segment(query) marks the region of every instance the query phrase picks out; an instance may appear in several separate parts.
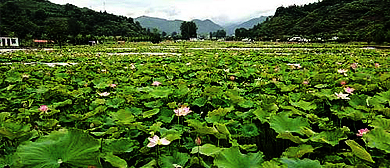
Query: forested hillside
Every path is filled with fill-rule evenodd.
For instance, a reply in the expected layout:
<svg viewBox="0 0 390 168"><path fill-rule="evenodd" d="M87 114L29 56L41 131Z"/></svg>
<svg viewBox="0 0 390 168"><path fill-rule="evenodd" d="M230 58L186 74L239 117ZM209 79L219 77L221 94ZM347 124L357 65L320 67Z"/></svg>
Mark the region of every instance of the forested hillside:
<svg viewBox="0 0 390 168"><path fill-rule="evenodd" d="M333 37L338 37L337 41L366 41L370 42L374 41L380 43L390 41L390 0L324 0L319 2L300 6L279 7L276 11L274 16L270 17L264 22L252 28L250 31L251 36L257 38L266 40L283 39L292 36L305 36L306 38L317 39L329 39Z"/></svg>
<svg viewBox="0 0 390 168"><path fill-rule="evenodd" d="M52 3L46 0L0 0L1 24L1 36L12 36L19 37L19 39L51 39L57 42L63 42L67 41L75 44L84 43L89 40L110 36L133 37L140 37L147 38L152 36L150 32L148 33L139 23L135 23L132 18L122 16L118 16L104 12L97 12L87 8L80 8L73 5L72 4L60 5Z"/></svg>

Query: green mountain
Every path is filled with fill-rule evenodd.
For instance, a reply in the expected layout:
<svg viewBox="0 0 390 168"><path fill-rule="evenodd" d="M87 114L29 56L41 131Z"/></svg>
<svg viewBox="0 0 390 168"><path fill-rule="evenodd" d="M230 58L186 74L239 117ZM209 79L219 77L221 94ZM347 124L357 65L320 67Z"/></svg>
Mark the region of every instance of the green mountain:
<svg viewBox="0 0 390 168"><path fill-rule="evenodd" d="M254 26L263 22L266 20L267 16L262 16L260 17L254 18L239 24L235 24L226 26L225 29L228 35L230 35L234 34L236 29L241 28L249 29L254 27Z"/></svg>
<svg viewBox="0 0 390 168"><path fill-rule="evenodd" d="M0 0L0 8L1 16L0 29L1 36L15 36L20 38L18 39L52 39L56 41L72 41L76 43L87 40L95 36L112 36L133 37L148 36L147 31L138 24L131 18L122 16L118 16L104 12L99 12L86 8L80 8L71 4L61 5L52 3L47 0Z"/></svg>
<svg viewBox="0 0 390 168"><path fill-rule="evenodd" d="M266 21L250 30L253 37L265 40L284 39L290 36L302 36L314 39L329 39L333 37L337 37L338 41L374 41L380 43L386 41L390 41L390 0L322 0L322 1L301 6L280 7L276 10L275 15Z"/></svg>
<svg viewBox="0 0 390 168"><path fill-rule="evenodd" d="M180 26L183 21L181 20L170 20L152 17L144 16L140 16L142 17L135 18L135 21L139 22L142 26L151 29L156 28L162 32L166 32L169 35L173 33L173 32L180 33ZM215 31L220 30L224 29L224 28L208 19L206 20L202 20L194 19L196 20L192 20L197 26L198 28L197 33L200 34L209 34L209 32L217 32Z"/></svg>

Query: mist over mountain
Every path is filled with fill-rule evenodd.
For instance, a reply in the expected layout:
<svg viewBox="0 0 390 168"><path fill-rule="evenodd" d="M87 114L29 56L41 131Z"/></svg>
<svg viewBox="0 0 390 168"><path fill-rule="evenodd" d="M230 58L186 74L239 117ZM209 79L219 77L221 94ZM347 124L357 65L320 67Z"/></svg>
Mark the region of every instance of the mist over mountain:
<svg viewBox="0 0 390 168"><path fill-rule="evenodd" d="M197 25L198 29L197 32L199 34L208 34L211 32L215 32L218 30L225 30L228 36L234 34L235 29L240 28L244 28L249 29L256 25L265 21L267 17L266 16L262 16L260 17L251 19L247 21L244 21L240 23L229 25L223 27L219 25L208 19L204 20L201 20L197 19L191 20ZM146 16L142 16L134 19L136 20L134 21L138 21L142 27L148 28L152 30L154 28L156 28L162 32L164 31L165 32L169 35L173 33L174 32L180 33L180 26L183 21L184 20L169 20L161 18L152 17Z"/></svg>

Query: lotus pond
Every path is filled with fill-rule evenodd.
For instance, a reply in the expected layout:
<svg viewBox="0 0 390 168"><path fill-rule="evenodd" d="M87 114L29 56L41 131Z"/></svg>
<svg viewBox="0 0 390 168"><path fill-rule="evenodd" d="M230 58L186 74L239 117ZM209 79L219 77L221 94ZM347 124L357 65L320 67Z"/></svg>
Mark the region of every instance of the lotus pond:
<svg viewBox="0 0 390 168"><path fill-rule="evenodd" d="M254 168L287 168L390 167L390 50L367 49L362 44L312 44L213 42L189 42L173 43L167 42L156 45L149 43L130 43L123 45L76 46L53 50L29 50L0 53L0 167L51 168L148 167L175 168L185 167Z"/></svg>

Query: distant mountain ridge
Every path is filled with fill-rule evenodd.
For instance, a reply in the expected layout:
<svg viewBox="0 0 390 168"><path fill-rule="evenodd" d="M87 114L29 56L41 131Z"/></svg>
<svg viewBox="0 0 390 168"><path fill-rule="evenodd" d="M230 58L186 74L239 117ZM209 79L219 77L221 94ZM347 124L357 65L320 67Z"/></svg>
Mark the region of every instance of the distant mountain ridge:
<svg viewBox="0 0 390 168"><path fill-rule="evenodd" d="M200 34L208 34L211 32L215 32L218 30L225 30L228 36L234 34L236 28L244 28L248 29L266 20L267 16L262 16L260 17L251 19L251 20L246 21L239 24L227 25L229 26L223 27L221 26L208 19L204 20L195 19L191 21L194 21L198 28L197 33ZM141 16L134 19L134 20L139 22L141 26L147 28L151 29L156 28L167 33L169 35L173 33L171 32L175 32L180 33L180 26L183 21L184 20L169 20L161 18L145 16Z"/></svg>
<svg viewBox="0 0 390 168"><path fill-rule="evenodd" d="M235 24L226 26L225 29L228 35L234 34L235 33L235 29L242 28L244 28L249 29L254 27L254 26L263 22L266 20L267 16L259 16L261 17L253 18L240 24Z"/></svg>
<svg viewBox="0 0 390 168"><path fill-rule="evenodd" d="M169 35L173 33L171 32L175 32L180 33L180 26L183 21L184 20L169 20L160 18L144 16L141 16L136 18L135 17L135 21L138 21L143 27L151 29L156 28L167 33ZM208 19L204 20L194 19L195 20L191 20L196 24L198 28L197 33L200 34L207 34L210 32L214 32L218 30L224 29L224 28Z"/></svg>

